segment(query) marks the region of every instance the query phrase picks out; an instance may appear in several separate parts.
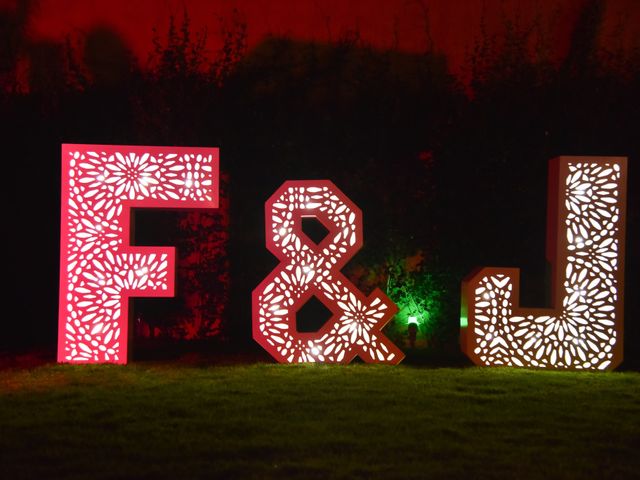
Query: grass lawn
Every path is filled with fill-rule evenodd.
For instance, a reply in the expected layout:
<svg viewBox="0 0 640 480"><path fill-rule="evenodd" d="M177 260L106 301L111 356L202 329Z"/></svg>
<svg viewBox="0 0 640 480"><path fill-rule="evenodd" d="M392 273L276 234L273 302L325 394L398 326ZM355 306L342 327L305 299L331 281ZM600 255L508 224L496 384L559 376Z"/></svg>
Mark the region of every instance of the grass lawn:
<svg viewBox="0 0 640 480"><path fill-rule="evenodd" d="M43 366L29 370L0 370L0 479L72 478L77 479L147 478L151 479L236 478L399 478L594 478L640 478L640 373L634 372L600 374L532 371L511 369L453 368L430 369L407 366L287 366L264 364L207 367L151 362L126 366Z"/></svg>

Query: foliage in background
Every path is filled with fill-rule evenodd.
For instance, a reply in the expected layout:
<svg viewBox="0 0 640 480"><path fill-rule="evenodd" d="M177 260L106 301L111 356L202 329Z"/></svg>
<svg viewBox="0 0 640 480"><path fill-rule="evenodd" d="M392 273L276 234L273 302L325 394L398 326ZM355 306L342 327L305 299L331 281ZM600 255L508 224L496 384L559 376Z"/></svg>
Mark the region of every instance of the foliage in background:
<svg viewBox="0 0 640 480"><path fill-rule="evenodd" d="M175 327L179 332L172 332L174 337L189 339L207 338L223 333L223 324L228 306L230 281L229 274L229 260L226 254L228 248L229 230L228 176L224 175L220 181L220 209L209 211L191 211L180 216L177 227L181 237L177 246L179 254L178 265L179 270L178 277L186 303L189 307L189 314L180 316Z"/></svg>
<svg viewBox="0 0 640 480"><path fill-rule="evenodd" d="M437 347L450 340L458 331L450 320L451 310L445 307L449 300L446 296L445 272L432 270L428 265L423 264L424 256L419 250L416 255L397 259L389 259L387 266L388 278L387 276L386 292L389 296L398 305L399 311L394 320L396 329L390 328L391 334L397 336L406 332L409 324L409 317L414 317L417 324L417 336L416 347Z"/></svg>
<svg viewBox="0 0 640 480"><path fill-rule="evenodd" d="M185 295L209 285L212 293L194 303L195 312L212 308L212 317L199 324L239 342L251 342L250 292L278 263L264 244L264 201L287 179L329 178L363 209L365 246L344 271L367 293L376 286L384 290L403 308L389 334L405 341L401 318L413 308L430 311L423 335L424 344L456 347L460 280L478 265L522 267L522 305L545 305L545 269L546 183L548 159L558 155L629 155L628 245L640 244L638 208L640 141L636 126L640 124L640 47L604 51L599 45L604 1L585 1L565 58L550 58L552 20L537 18L529 25L505 16L502 36L481 35L469 59L471 81L466 88L448 73L446 59L429 45L421 55L377 50L363 43L357 32L350 32L334 42L324 44L273 37L247 51L247 25L238 11L219 25L224 47L211 55L206 50L207 31L193 32L188 16L169 19L166 34L157 34L147 70L138 67L119 34L102 27L64 44L31 42L24 31L24 9L0 17L10 47L0 50L1 102L7 121L5 146L20 153L20 162L8 162L8 179L29 178L32 191L26 199L20 181L9 183L10 194L21 201L9 211L9 221L21 235L23 267L13 274L16 298L24 318L33 319L0 339L35 337L50 343L55 335L57 264L57 244L41 245L42 231L58 232L59 146L61 142L220 146L223 172L228 176L228 216L213 219L206 214L179 214L168 221L176 234L169 243L178 244ZM637 288L640 255L635 248L627 248L627 292ZM639 356L640 323L626 322L626 356ZM168 322L165 327L187 337L205 335L200 326ZM40 272L36 279L45 291L42 302L33 302L31 292L19 286L35 281L31 272ZM640 311L632 295L627 295L626 318L636 318ZM214 224L213 238L198 226L202 221ZM166 313L172 309L167 303L155 308ZM41 212L38 222L32 221L34 211ZM419 251L425 258L415 263Z"/></svg>
<svg viewBox="0 0 640 480"><path fill-rule="evenodd" d="M376 264L359 263L350 268L348 272L349 278L353 281L364 291L368 292L377 287L381 288L398 306L399 311L384 329L385 334L395 343L406 348L410 347L408 331L409 325L409 317L414 317L417 324L416 348L442 348L457 335L457 325L449 320L456 314L451 307L447 294L448 278L449 274L433 264L429 265L426 261L424 252L419 250L414 255L406 256L406 250L395 249L388 253L384 263Z"/></svg>
<svg viewBox="0 0 640 480"><path fill-rule="evenodd" d="M142 138L158 138L157 142L164 143L163 138L172 137L174 143L185 145L201 145L202 134L207 128L206 119L213 108L211 95L219 90L229 69L238 59L246 42L246 30L239 26L235 17L231 30L225 30L222 51L211 61L207 59L205 50L207 31L192 33L188 13L185 8L181 25L177 28L175 17L171 17L164 42L156 30L154 38L154 49L149 59L150 66L145 83L148 87L142 97L137 98L137 131L142 132ZM228 250L229 230L229 200L228 193L229 175L221 168L219 209L209 211L196 210L178 213L164 220L171 223L171 244L177 248L177 300L138 300L138 313L148 327L141 332L145 336L161 336L186 340L204 339L223 334L230 287ZM207 146L216 146L218 142L210 141ZM193 124L195 119L202 124Z"/></svg>

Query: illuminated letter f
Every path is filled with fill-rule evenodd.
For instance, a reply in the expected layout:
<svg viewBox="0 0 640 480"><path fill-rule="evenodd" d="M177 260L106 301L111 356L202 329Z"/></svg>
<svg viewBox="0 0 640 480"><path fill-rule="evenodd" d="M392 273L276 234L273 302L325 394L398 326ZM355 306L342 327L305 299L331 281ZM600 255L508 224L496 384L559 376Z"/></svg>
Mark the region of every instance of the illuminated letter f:
<svg viewBox="0 0 640 480"><path fill-rule="evenodd" d="M58 361L72 363L127 363L128 299L133 296L165 297L174 295L174 247L130 247L130 214L132 208L216 208L218 204L218 149L212 148L83 145L63 144L62 149L62 171Z"/></svg>

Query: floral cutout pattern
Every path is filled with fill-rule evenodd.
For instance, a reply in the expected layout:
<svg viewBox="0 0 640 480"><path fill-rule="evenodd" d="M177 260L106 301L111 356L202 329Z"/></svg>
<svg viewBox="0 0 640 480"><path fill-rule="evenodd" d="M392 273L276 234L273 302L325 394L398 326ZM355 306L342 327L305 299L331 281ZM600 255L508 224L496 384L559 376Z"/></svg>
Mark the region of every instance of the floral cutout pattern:
<svg viewBox="0 0 640 480"><path fill-rule="evenodd" d="M58 361L72 363L126 363L128 335L128 296L173 296L174 250L170 247L129 247L130 211L131 207L150 208L216 208L218 201L218 150L212 148L152 147L64 144L62 149L61 262Z"/></svg>
<svg viewBox="0 0 640 480"><path fill-rule="evenodd" d="M340 269L362 246L361 211L330 181L288 181L267 201L265 210L267 246L282 262L253 292L253 336L274 358L283 363L315 362L330 363L348 363L358 355L367 362L398 364L404 357L403 352L379 331L397 313L397 308L379 288L366 297L340 273ZM295 314L312 295L316 295L334 313L321 329L313 333L300 333L296 330ZM302 216L315 216L330 232L318 246L307 238L300 227Z"/></svg>
<svg viewBox="0 0 640 480"><path fill-rule="evenodd" d="M463 285L463 300L467 301L468 327L463 329L463 349L478 364L491 365L525 366L540 368L605 370L614 368L622 361L622 344L624 256L624 238L626 195L626 158L560 157L557 161L559 199L549 199L557 203L557 231L556 258L552 259L556 273L556 298L559 302L554 309L523 309L513 305L518 296L519 282L517 269L485 268Z"/></svg>

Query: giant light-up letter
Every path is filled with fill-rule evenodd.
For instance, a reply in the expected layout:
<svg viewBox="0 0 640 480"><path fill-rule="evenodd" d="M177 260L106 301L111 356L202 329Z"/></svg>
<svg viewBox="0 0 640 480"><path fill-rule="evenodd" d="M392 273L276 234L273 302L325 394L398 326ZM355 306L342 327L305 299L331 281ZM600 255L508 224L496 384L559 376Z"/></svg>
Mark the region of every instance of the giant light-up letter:
<svg viewBox="0 0 640 480"><path fill-rule="evenodd" d="M550 161L548 212L547 257L552 269L552 308L519 308L519 270L514 268L484 268L465 279L462 289L461 344L464 352L478 365L505 365L560 369L612 369L619 365L623 357L624 255L626 199L626 157L560 157Z"/></svg>
<svg viewBox="0 0 640 480"><path fill-rule="evenodd" d="M218 172L218 148L83 145L63 144L62 149L62 176L58 361L72 363L127 363L128 301L132 296L165 297L174 295L174 247L130 247L131 208L216 208L218 204L219 183Z"/></svg>
<svg viewBox="0 0 640 480"><path fill-rule="evenodd" d="M278 361L284 363L303 362L348 363L358 355L367 362L398 364L405 355L381 333L381 329L398 310L383 292L377 289L367 298L338 271L362 246L362 213L332 182L322 181L286 181L265 204L266 247L282 262L253 292L253 338ZM295 313L315 294L334 313L318 332L310 333L297 332ZM330 232L318 246L302 232L301 221L303 216L316 217Z"/></svg>

